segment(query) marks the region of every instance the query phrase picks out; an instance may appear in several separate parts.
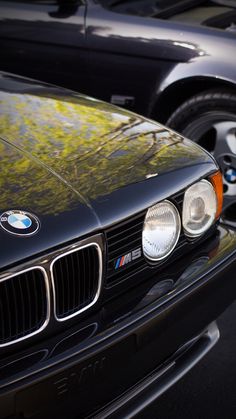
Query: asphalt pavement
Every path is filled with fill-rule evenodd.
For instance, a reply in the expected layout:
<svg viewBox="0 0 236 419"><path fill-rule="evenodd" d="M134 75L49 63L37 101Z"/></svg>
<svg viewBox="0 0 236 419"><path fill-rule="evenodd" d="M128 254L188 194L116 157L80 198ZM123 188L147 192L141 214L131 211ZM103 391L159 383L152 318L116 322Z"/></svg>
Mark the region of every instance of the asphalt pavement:
<svg viewBox="0 0 236 419"><path fill-rule="evenodd" d="M217 323L219 327L221 336L219 341L216 345L203 359L199 364L192 369L189 373L162 396L147 410L142 414L138 416L138 419L220 419L236 419L236 302L222 314Z"/></svg>

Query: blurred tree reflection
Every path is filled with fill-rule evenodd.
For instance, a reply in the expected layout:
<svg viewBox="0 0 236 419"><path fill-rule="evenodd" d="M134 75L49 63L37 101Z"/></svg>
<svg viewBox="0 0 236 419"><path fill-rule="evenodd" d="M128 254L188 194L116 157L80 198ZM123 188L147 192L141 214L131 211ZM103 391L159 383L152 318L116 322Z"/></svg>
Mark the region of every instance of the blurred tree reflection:
<svg viewBox="0 0 236 419"><path fill-rule="evenodd" d="M170 133L157 124L107 104L79 95L60 97L43 97L30 94L12 94L0 92L0 136L14 144L17 149L11 148L4 143L0 143L0 154L1 166L0 183L1 187L0 206L4 208L4 203L7 197L10 207L8 190L18 191L17 202L20 207L31 196L38 200L38 205L41 211L49 213L56 210L50 207L54 195L58 196L58 206L57 211L65 210L75 202L82 199L79 194L89 200L106 195L129 183L143 181L150 174L167 170L173 170L181 166L193 164L202 154L187 141L183 141L179 135ZM53 176L50 171L56 172L57 177ZM69 188L65 187L65 183L70 184ZM11 205L15 205L15 196ZM58 179L63 178L64 184Z"/></svg>

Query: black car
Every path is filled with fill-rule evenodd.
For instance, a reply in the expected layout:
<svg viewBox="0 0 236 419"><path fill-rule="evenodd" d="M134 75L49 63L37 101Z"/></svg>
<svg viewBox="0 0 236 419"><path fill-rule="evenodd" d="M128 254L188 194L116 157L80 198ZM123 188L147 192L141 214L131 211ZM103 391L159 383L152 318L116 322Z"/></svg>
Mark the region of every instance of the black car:
<svg viewBox="0 0 236 419"><path fill-rule="evenodd" d="M59 0L0 0L0 33L1 69L35 78L70 88L133 110L167 125L201 144L218 159L223 175L226 215L228 220L235 218L236 210L236 76L236 2L231 0Z"/></svg>
<svg viewBox="0 0 236 419"><path fill-rule="evenodd" d="M0 231L0 417L71 418L85 417L102 418L134 417L181 377L206 354L220 337L215 320L235 298L236 233L219 222L222 204L222 178L215 160L197 145L161 125L130 112L74 92L8 74L2 74L0 80L0 158L1 162Z"/></svg>

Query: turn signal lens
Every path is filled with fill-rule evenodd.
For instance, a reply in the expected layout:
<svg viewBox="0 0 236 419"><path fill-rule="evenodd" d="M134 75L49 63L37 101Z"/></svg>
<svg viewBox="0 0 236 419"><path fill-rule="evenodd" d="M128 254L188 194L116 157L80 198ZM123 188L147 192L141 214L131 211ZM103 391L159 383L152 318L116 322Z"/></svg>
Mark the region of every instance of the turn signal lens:
<svg viewBox="0 0 236 419"><path fill-rule="evenodd" d="M220 171L218 171L211 176L210 175L210 180L215 190L215 191L217 198L217 209L215 217L215 219L218 219L220 216L222 211L223 203L223 186L222 175Z"/></svg>

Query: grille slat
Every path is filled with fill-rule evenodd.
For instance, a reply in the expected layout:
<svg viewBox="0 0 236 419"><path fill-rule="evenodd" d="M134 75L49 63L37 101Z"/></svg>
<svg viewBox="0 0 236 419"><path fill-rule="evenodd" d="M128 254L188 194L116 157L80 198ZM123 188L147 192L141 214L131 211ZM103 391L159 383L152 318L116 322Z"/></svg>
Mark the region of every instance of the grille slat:
<svg viewBox="0 0 236 419"><path fill-rule="evenodd" d="M10 290L12 298L11 299L11 304L12 306L12 303L15 308L14 312L13 310L13 314L14 320L13 318L14 330L14 335L18 335L18 325L20 329L20 325L18 320L17 322L18 305L15 291L15 287L11 281L9 285L11 289L12 290ZM17 282L16 285L17 287Z"/></svg>
<svg viewBox="0 0 236 419"><path fill-rule="evenodd" d="M98 297L98 294L100 290L101 274L100 260L98 246L94 244L90 244L60 256L54 261L51 269L54 288L55 310L55 315L58 320L64 320L77 314L92 305Z"/></svg>
<svg viewBox="0 0 236 419"><path fill-rule="evenodd" d="M19 289L19 299L22 315L22 326L25 331L26 328L26 315L24 301L24 296L22 288L21 281L18 281Z"/></svg>
<svg viewBox="0 0 236 419"><path fill-rule="evenodd" d="M27 315L28 323L29 321L28 328L31 329L32 327L32 314L30 309L29 311L30 303L31 296L30 293L28 277L28 274L26 274L27 278L26 285L27 304L28 310Z"/></svg>
<svg viewBox="0 0 236 419"><path fill-rule="evenodd" d="M92 272L91 272L89 260L90 258L92 263L92 255L90 254L86 254L85 256L86 262L85 261L88 271L87 277L88 279L88 286L86 287L84 287L84 299L85 301L89 298L88 291L89 290L91 285L90 284L90 280ZM84 281L85 283L85 279L84 277ZM90 253L90 251L88 252Z"/></svg>
<svg viewBox="0 0 236 419"><path fill-rule="evenodd" d="M89 248L87 253L83 252L80 254L82 258L83 262L82 264L83 268L83 272L82 279L80 283L80 285L79 304L83 304L83 301L86 301L85 291L85 287L86 275L85 277L86 268L86 266L88 270L89 268L89 264L86 263L86 257L89 252ZM89 277L89 271L88 273L88 279Z"/></svg>
<svg viewBox="0 0 236 419"><path fill-rule="evenodd" d="M131 241L128 244L126 241L122 242L120 247L118 247L114 250L110 252L109 253L109 260L112 261L114 260L121 255L126 253L127 252L131 251L129 250L133 250L137 247L139 247L142 245L142 241L141 237L138 237L135 240ZM121 250L122 248L122 252L121 254ZM141 232L140 235L141 236Z"/></svg>
<svg viewBox="0 0 236 419"><path fill-rule="evenodd" d="M70 288L65 286L64 282L63 281L63 276L61 279L62 284L63 282L63 287L66 293L66 308L65 306L66 312L69 310L70 304ZM69 265L68 260L70 257L69 255L69 257L65 259L66 275L69 279L71 277L71 273L69 269ZM63 273L63 267L62 260L60 260L61 270ZM73 281L72 279L72 283L73 285Z"/></svg>
<svg viewBox="0 0 236 419"><path fill-rule="evenodd" d="M11 320L12 316L12 312L13 313L10 306L9 297L7 289L7 283L4 283L4 294L3 298L5 297L6 304L7 306L4 311L4 313L5 311L8 315L6 319L6 330L8 330L9 337L10 336L14 336L14 334L12 332L12 324L13 324ZM9 288L9 292L10 294L10 290Z"/></svg>
<svg viewBox="0 0 236 419"><path fill-rule="evenodd" d="M125 244L139 240L139 242L142 236L142 229L141 229L129 235L128 233L126 236L119 240L113 243L109 244L108 244L110 252L114 252Z"/></svg>
<svg viewBox="0 0 236 419"><path fill-rule="evenodd" d="M137 231L142 231L144 219L144 217L142 217L142 220L138 222L137 223L136 225L126 226L128 227L126 231L127 235L127 236L131 236L133 234L137 233ZM109 244L115 240L115 242L120 242L118 241L123 240L123 233L124 233L121 229L121 231L110 236L110 238L108 234L107 240L108 244Z"/></svg>
<svg viewBox="0 0 236 419"><path fill-rule="evenodd" d="M73 278L72 285L73 285L71 289L71 297L72 305L75 307L78 303L77 304L77 299L79 294L80 293L76 292L76 287L75 272L73 266L73 262L71 254L70 256L70 265L72 266L72 270ZM76 255L77 257L77 264L78 262L78 255Z"/></svg>
<svg viewBox="0 0 236 419"><path fill-rule="evenodd" d="M62 299L61 297L62 310L66 311L66 294L64 288L64 284L62 279L63 277L63 272L61 264L61 262L59 259L59 266L60 274L61 274L58 279L60 282L60 287L62 287Z"/></svg>
<svg viewBox="0 0 236 419"><path fill-rule="evenodd" d="M27 271L24 271L0 281L0 310L1 316L0 327L0 345L2 346L24 338L34 333L43 327L47 320L48 312L48 302L47 287L44 274L40 268L34 268ZM41 297L39 300L39 291L41 288Z"/></svg>
<svg viewBox="0 0 236 419"><path fill-rule="evenodd" d="M32 322L34 323L38 321L38 303L39 303L38 299L37 286L36 284L34 272L33 273L33 279L32 277L33 285L33 291L35 304L34 309L34 311L32 311Z"/></svg>
<svg viewBox="0 0 236 419"><path fill-rule="evenodd" d="M116 263L117 259L134 250L142 247L142 231L145 215L145 211L137 216L131 219L129 219L110 229L106 232L108 261L107 262L107 284L112 284L126 278L144 267L146 263L143 254L137 259L128 264L116 269L115 268Z"/></svg>

